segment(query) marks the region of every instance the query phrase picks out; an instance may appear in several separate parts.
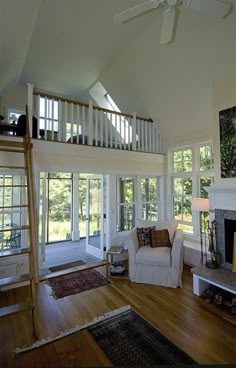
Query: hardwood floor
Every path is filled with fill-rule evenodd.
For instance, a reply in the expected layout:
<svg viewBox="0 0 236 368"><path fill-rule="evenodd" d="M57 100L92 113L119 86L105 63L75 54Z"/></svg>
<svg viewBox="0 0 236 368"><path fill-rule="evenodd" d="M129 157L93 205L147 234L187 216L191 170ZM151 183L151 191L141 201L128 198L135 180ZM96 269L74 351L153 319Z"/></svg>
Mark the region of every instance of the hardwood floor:
<svg viewBox="0 0 236 368"><path fill-rule="evenodd" d="M38 290L40 338L54 337L62 331L83 323L116 308L129 304L154 325L166 337L200 364L215 364L236 363L236 316L231 316L228 322L228 315L223 312L216 311L216 306L206 304L204 300L192 294L192 276L189 269L185 267L183 277L183 288L175 289L133 283L127 280L113 279L112 284L61 299L54 300L50 293L50 289L46 282L40 283ZM15 367L13 349L33 343L31 319L30 313L27 312L0 320L0 367ZM96 350L86 336L81 336L81 343L79 343L81 360L78 366L105 365L104 356ZM15 302L21 302L26 299L29 291L27 287L16 289L0 293L0 305ZM41 366L46 368L44 355L40 358ZM27 362L27 367L36 367L33 362ZM89 357L96 354L96 362ZM62 368L66 366L61 363Z"/></svg>

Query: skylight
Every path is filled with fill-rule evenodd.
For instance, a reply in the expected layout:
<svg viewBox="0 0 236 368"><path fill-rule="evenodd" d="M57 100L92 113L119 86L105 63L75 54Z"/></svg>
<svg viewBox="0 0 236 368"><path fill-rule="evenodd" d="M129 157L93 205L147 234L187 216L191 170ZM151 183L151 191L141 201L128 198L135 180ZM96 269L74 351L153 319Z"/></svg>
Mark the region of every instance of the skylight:
<svg viewBox="0 0 236 368"><path fill-rule="evenodd" d="M121 111L115 102L107 91L101 83L102 82L97 82L89 91L91 95L95 101L100 107L111 110L121 113ZM107 117L107 118L111 123L125 143L129 143L129 137L132 137L132 128L129 121L124 117L125 116L120 115L120 120L122 123L117 126L115 114L111 114L105 113Z"/></svg>

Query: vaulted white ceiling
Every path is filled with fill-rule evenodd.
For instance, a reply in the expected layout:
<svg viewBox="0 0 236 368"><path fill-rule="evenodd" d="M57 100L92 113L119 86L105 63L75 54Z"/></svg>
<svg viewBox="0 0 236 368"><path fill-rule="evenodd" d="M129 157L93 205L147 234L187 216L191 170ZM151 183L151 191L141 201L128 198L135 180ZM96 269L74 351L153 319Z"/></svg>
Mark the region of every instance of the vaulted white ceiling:
<svg viewBox="0 0 236 368"><path fill-rule="evenodd" d="M211 97L213 81L223 78L229 74L236 72L236 25L236 0L227 0L235 5L233 13L223 20L196 13L188 9L180 9L174 43L160 46L161 10L157 9L122 25L118 25L113 22L113 15L130 7L141 3L145 0L0 0L0 48L1 52L0 65L0 95L16 83L33 83L37 88L62 95L87 99L89 89L97 80L101 81L123 111L143 114L159 121L162 134L172 143L182 140L200 138L210 136L212 127L211 112Z"/></svg>

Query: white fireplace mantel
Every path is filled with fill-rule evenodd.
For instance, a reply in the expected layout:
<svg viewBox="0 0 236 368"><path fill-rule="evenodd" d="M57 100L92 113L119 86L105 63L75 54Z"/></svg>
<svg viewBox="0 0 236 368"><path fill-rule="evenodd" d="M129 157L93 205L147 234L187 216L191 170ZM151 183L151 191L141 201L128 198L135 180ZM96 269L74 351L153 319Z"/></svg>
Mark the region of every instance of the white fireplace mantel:
<svg viewBox="0 0 236 368"><path fill-rule="evenodd" d="M231 210L236 211L236 187L228 186L218 186L214 185L207 188L204 188L208 191L209 195L209 203L210 211L214 211L216 209L220 209Z"/></svg>

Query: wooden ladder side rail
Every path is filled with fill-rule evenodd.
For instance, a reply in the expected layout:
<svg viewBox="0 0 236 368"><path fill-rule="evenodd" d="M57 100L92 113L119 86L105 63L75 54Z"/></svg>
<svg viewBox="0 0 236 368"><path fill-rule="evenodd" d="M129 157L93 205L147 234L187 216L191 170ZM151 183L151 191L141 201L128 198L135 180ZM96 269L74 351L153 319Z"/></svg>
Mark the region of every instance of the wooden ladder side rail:
<svg viewBox="0 0 236 368"><path fill-rule="evenodd" d="M29 233L30 248L29 257L29 263L30 273L32 274L31 289L31 294L33 307L32 312L33 321L34 333L36 340L38 337L38 309L37 300L36 285L39 281L38 274L37 251L37 238L36 213L35 209L34 186L32 164L32 145L30 140L29 131L29 116L28 107L26 104L26 134L24 138L24 144L25 148L24 152L26 167L26 174L28 189L27 188L28 209Z"/></svg>

